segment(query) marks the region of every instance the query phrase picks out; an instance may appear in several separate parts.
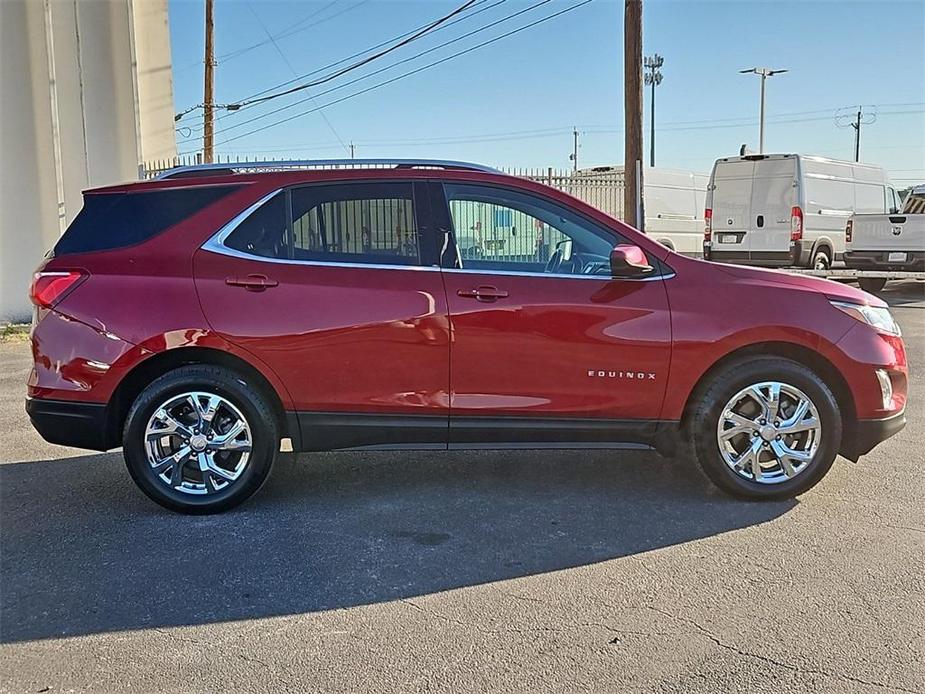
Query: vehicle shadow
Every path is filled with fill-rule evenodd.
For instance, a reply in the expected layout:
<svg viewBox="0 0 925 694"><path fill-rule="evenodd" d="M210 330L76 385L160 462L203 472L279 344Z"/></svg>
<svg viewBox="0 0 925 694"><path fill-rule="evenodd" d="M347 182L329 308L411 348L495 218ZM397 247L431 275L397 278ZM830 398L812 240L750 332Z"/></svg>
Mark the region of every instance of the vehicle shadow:
<svg viewBox="0 0 925 694"><path fill-rule="evenodd" d="M263 490L246 505L220 516L190 517L163 511L133 487L118 454L0 465L0 521L2 528L0 642L13 642L123 630L208 623L303 613L382 602L610 560L762 523L786 513L797 502L743 503L710 490L689 467L645 452L513 452L330 454L283 458Z"/></svg>

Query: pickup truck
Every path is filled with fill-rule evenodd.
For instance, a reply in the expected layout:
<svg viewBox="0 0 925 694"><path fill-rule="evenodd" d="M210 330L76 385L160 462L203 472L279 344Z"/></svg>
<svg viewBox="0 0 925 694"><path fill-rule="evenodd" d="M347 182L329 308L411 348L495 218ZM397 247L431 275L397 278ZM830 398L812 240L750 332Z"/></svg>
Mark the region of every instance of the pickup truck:
<svg viewBox="0 0 925 694"><path fill-rule="evenodd" d="M846 249L844 260L847 268L860 270L905 271L925 271L925 184L913 188L907 197L901 211L897 211L897 205L891 214L855 214L846 222ZM885 278L867 277L858 280L862 289L871 292L879 291L887 283Z"/></svg>

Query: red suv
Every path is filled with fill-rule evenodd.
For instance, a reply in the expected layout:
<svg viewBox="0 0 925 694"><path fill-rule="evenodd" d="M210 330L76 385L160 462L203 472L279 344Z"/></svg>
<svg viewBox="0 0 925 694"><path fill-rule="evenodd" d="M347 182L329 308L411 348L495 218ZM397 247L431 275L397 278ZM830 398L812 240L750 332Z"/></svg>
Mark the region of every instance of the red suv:
<svg viewBox="0 0 925 694"><path fill-rule="evenodd" d="M683 257L577 199L543 185L464 163L397 160L322 167L319 162L201 166L171 170L159 179L86 191L83 209L37 272L30 292L35 308L27 410L37 431L50 442L98 450L122 446L129 473L148 497L173 510L200 514L228 509L252 495L263 483L286 437L296 451L360 449L648 448L693 459L719 488L742 498L775 499L803 493L823 477L839 453L853 461L904 426L908 368L899 329L881 299L838 283L772 271L716 264Z"/></svg>

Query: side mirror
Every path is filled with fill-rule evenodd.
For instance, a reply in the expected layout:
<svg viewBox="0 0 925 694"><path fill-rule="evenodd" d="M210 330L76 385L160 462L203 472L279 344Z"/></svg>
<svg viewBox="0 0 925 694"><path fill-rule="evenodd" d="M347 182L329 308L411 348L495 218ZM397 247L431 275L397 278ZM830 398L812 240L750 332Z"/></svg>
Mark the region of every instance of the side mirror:
<svg viewBox="0 0 925 694"><path fill-rule="evenodd" d="M649 263L643 250L639 246L622 244L614 247L610 255L611 275L615 278L638 278L653 272L654 268Z"/></svg>

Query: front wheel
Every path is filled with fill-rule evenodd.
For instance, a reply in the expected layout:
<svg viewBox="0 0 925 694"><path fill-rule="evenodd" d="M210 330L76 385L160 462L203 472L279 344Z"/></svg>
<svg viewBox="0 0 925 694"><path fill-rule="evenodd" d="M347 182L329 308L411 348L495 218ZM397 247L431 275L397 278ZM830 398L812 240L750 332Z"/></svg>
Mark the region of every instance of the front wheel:
<svg viewBox="0 0 925 694"><path fill-rule="evenodd" d="M791 498L812 488L829 470L837 454L842 435L841 414L835 397L822 379L808 368L789 359L772 357L756 357L732 365L715 374L701 394L689 422L691 438L697 462L708 478L723 491L742 498L761 500Z"/></svg>
<svg viewBox="0 0 925 694"><path fill-rule="evenodd" d="M863 277L858 279L859 288L869 293L876 293L882 290L886 284L886 278L877 278Z"/></svg>
<svg viewBox="0 0 925 694"><path fill-rule="evenodd" d="M136 484L150 499L171 510L193 514L217 513L236 506L254 494L265 480L279 450L279 429L274 411L260 392L240 376L222 367L203 365L191 365L178 368L156 379L138 396L127 417L123 434L123 450L127 467Z"/></svg>

